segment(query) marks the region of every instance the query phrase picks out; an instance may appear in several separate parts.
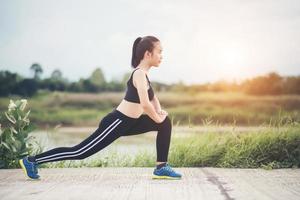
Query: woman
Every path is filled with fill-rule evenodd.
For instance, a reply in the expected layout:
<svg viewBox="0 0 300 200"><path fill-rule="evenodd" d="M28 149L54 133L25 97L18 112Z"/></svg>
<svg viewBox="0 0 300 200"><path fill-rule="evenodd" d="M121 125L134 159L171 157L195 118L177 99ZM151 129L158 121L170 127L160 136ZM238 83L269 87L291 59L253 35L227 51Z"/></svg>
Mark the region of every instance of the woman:
<svg viewBox="0 0 300 200"><path fill-rule="evenodd" d="M78 160L86 158L96 153L110 144L118 138L122 136L136 135L151 131L157 131L156 145L157 155L157 164L153 174L153 178L166 179L177 179L181 178L181 174L175 172L167 163L171 135L172 125L166 111L162 110L158 99L155 95L148 77L149 71L151 67L158 67L162 59L162 48L160 42L156 37L151 36L139 37L134 41L133 47L131 64L134 69L127 83L127 89L125 97L118 106L101 120L98 127L94 133L80 143L72 147L61 147L50 150L34 156L25 157L18 160L26 175L32 179L39 179L37 167L39 164L64 160Z"/></svg>

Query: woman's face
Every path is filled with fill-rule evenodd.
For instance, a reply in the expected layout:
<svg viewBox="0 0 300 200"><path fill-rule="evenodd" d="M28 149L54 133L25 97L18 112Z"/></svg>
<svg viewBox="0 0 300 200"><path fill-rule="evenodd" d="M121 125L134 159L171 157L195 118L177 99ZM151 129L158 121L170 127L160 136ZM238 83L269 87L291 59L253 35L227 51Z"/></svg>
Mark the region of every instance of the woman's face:
<svg viewBox="0 0 300 200"><path fill-rule="evenodd" d="M162 47L160 43L161 42L155 42L154 44L154 48L151 54L151 66L155 66L158 67L162 60Z"/></svg>

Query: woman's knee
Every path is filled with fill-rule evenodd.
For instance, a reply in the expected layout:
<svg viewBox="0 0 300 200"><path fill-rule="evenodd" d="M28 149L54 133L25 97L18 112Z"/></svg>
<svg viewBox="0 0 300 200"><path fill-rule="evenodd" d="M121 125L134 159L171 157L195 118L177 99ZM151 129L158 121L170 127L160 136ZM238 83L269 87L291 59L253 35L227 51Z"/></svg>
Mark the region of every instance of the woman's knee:
<svg viewBox="0 0 300 200"><path fill-rule="evenodd" d="M172 128L172 124L170 119L167 115L166 117L162 123L161 124L162 127L164 128L171 129Z"/></svg>

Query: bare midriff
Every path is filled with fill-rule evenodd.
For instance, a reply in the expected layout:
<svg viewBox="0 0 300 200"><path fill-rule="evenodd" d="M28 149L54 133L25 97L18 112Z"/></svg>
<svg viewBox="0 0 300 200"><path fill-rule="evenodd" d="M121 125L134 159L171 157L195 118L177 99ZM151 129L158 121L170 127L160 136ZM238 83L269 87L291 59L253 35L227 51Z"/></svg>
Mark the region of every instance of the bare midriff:
<svg viewBox="0 0 300 200"><path fill-rule="evenodd" d="M140 103L136 103L130 102L124 99L123 99L119 105L117 106L116 110L117 110L128 116L132 118L139 118L144 112L144 111Z"/></svg>

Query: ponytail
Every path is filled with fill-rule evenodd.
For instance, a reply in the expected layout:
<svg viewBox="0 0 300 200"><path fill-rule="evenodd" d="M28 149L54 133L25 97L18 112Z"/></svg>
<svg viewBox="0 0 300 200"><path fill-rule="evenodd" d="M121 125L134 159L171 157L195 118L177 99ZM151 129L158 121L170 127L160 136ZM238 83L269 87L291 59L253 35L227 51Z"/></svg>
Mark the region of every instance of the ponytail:
<svg viewBox="0 0 300 200"><path fill-rule="evenodd" d="M138 37L134 42L132 50L132 55L131 64L133 68L136 68L139 63L138 62L136 56L136 51L138 43L143 39L140 37Z"/></svg>

